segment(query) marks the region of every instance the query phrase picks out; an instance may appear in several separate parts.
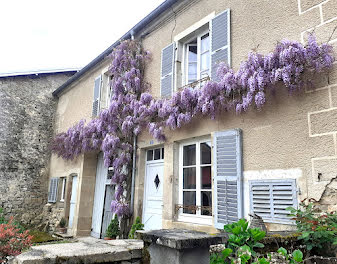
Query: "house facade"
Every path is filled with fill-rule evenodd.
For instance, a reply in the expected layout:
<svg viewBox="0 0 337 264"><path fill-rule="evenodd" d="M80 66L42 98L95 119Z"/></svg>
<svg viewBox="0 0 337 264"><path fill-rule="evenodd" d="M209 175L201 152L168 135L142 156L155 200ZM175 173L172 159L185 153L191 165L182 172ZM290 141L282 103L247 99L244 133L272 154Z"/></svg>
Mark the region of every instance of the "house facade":
<svg viewBox="0 0 337 264"><path fill-rule="evenodd" d="M134 216L141 216L146 230L165 228L184 228L216 233L225 224L254 213L261 215L270 230L291 229L294 223L288 218L285 208L298 205L304 198L313 198L326 210L336 210L337 198L337 109L337 70L335 65L329 73L316 76L313 87L291 97L284 86L278 87L261 110L252 109L239 115L233 112L227 112L214 120L201 116L179 129L165 131L167 140L159 143L145 132L137 137L137 147L134 204ZM156 98L169 97L184 86L193 84L196 90L209 78L215 79L216 62L225 61L236 70L252 49L265 55L272 50L277 42L285 38L305 43L309 32L314 31L319 42L328 42L336 48L337 2L333 1L288 0L275 2L265 1L254 1L183 0L179 1L166 1L122 37L141 40L143 47L152 53L152 60L148 62L145 71L145 78L151 85L151 93ZM103 166L102 153L85 153L72 161L66 161L52 154L50 170L50 202L54 208L64 207L62 214L68 219L68 231L76 236L89 235L102 237L112 216L110 204L115 189L111 184L109 169ZM107 56L118 43L108 49L54 92L58 99L55 128L57 133L65 131L81 119L89 120L96 117L100 110L108 107L110 94L108 67L110 61Z"/></svg>

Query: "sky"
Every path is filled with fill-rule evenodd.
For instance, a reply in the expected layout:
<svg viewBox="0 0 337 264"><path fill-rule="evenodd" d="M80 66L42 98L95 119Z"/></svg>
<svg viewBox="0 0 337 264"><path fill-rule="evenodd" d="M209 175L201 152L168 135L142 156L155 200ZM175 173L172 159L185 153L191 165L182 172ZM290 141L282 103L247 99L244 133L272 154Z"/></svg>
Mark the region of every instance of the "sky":
<svg viewBox="0 0 337 264"><path fill-rule="evenodd" d="M82 68L111 45L154 9L165 0L37 0L0 0L1 15L0 20L0 73L25 72L40 70L76 68Z"/></svg>

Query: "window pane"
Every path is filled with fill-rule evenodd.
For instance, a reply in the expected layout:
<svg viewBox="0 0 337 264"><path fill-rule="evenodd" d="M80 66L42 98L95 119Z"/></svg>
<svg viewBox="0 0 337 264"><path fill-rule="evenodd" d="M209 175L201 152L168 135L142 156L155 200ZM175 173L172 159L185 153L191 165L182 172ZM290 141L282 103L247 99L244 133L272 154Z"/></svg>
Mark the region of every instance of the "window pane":
<svg viewBox="0 0 337 264"><path fill-rule="evenodd" d="M160 158L164 159L164 148L162 148L162 157Z"/></svg>
<svg viewBox="0 0 337 264"><path fill-rule="evenodd" d="M196 163L196 145L194 144L192 145L190 145L184 146L183 151L183 166L195 165Z"/></svg>
<svg viewBox="0 0 337 264"><path fill-rule="evenodd" d="M159 160L160 158L160 150L162 149L155 149L154 152L154 160Z"/></svg>
<svg viewBox="0 0 337 264"><path fill-rule="evenodd" d="M202 53L210 49L209 34L204 35L201 39L201 53Z"/></svg>
<svg viewBox="0 0 337 264"><path fill-rule="evenodd" d="M205 167L201 167L201 189L210 189L211 187L211 166L207 166Z"/></svg>
<svg viewBox="0 0 337 264"><path fill-rule="evenodd" d="M194 81L197 79L197 63L189 63L188 66L188 80L189 82Z"/></svg>
<svg viewBox="0 0 337 264"><path fill-rule="evenodd" d="M201 205L207 207L205 206L210 207L209 209L211 209L212 205L212 195L211 191L202 191L201 194ZM204 215L212 215L211 211L209 210L206 209L208 208L204 208L201 210L201 214Z"/></svg>
<svg viewBox="0 0 337 264"><path fill-rule="evenodd" d="M189 46L188 51L188 61L191 62L196 62L197 60L197 46Z"/></svg>
<svg viewBox="0 0 337 264"><path fill-rule="evenodd" d="M183 205L186 206L195 206L196 204L196 192L192 191L184 191L183 194ZM183 213L192 214L196 214L196 210L192 208L184 208L183 211Z"/></svg>
<svg viewBox="0 0 337 264"><path fill-rule="evenodd" d="M195 189L196 187L196 169L195 167L193 168L184 168L183 171L183 188L186 189Z"/></svg>
<svg viewBox="0 0 337 264"><path fill-rule="evenodd" d="M149 161L153 160L153 150L148 150L147 153L147 161Z"/></svg>
<svg viewBox="0 0 337 264"><path fill-rule="evenodd" d="M211 144L207 142L200 144L201 160L200 159L201 164L211 164Z"/></svg>
<svg viewBox="0 0 337 264"><path fill-rule="evenodd" d="M210 54L211 53L207 52L201 55L201 71L203 71L209 69L210 61Z"/></svg>

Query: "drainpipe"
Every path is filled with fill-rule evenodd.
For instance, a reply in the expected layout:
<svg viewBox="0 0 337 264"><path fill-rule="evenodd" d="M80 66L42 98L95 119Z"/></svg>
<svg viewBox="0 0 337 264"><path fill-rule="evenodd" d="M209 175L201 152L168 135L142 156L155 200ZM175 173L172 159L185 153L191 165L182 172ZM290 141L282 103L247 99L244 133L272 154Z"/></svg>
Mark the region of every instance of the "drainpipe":
<svg viewBox="0 0 337 264"><path fill-rule="evenodd" d="M137 137L138 136L134 135L133 149L133 157L132 174L131 190L131 194L130 209L131 215L133 214L134 208L134 201L135 183L136 165L136 159L137 141ZM134 40L134 33L135 32L131 31L131 39Z"/></svg>

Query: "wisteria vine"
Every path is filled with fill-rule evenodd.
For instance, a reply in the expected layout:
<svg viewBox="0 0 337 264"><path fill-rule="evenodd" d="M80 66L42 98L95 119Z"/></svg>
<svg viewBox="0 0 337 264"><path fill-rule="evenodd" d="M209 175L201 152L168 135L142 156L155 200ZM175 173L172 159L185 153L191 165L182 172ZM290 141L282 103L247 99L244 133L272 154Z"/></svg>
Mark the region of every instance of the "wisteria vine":
<svg viewBox="0 0 337 264"><path fill-rule="evenodd" d="M290 94L303 89L311 79L307 76L329 70L332 66L334 59L332 47L327 44L318 45L314 36L310 35L306 46L294 41L284 40L278 43L273 52L263 55L253 52L249 53L247 60L242 63L236 72L224 63L219 63L217 74L219 81L209 81L198 89L187 87L175 93L168 99L155 99L149 92L150 85L144 79L144 71L147 62L151 57L149 52L143 49L140 42L132 40L123 41L110 55L112 61L109 70L112 77L111 85L112 93L110 104L108 109L101 111L99 117L92 120L87 123L83 120L63 133L58 134L53 141L52 151L65 159L72 159L82 153L95 150L103 151L105 167L113 167L112 183L116 184L115 200L111 203L112 210L120 216L126 216L130 213L128 197L124 190L128 190L127 180L131 177L133 146L132 145L133 137L147 129L154 138L161 141L165 140L165 127L173 130L179 128L188 123L195 117L201 115L214 119L221 113L233 110L239 113L246 111L251 107L262 108L266 101L266 93L270 90L276 89L278 83L283 83L288 90Z"/></svg>

